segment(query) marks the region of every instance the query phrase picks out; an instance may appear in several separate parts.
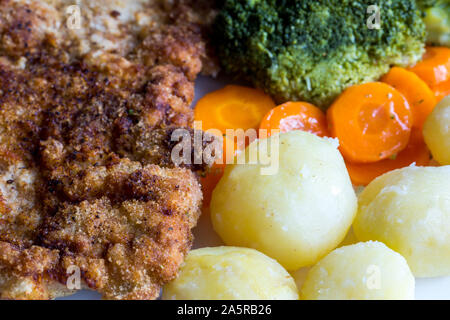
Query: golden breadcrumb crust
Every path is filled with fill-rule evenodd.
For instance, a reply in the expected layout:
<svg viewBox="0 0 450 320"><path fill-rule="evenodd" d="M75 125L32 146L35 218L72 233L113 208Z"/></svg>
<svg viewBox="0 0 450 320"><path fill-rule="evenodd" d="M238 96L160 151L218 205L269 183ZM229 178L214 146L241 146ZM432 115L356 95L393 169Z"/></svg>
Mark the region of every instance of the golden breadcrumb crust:
<svg viewBox="0 0 450 320"><path fill-rule="evenodd" d="M80 1L81 29L68 29L66 8L74 3L68 0L0 0L0 299L48 299L74 292L67 288L68 270L74 266L79 269L83 286L100 292L107 299L156 299L164 283L176 277L179 267L192 244L191 230L199 217L202 195L195 171L203 169L203 165L176 167L171 160L171 133L178 127L190 128L194 116L190 107L194 94L194 80L201 71L216 73L216 65L210 57L204 33L215 14L208 1L114 0Z"/></svg>

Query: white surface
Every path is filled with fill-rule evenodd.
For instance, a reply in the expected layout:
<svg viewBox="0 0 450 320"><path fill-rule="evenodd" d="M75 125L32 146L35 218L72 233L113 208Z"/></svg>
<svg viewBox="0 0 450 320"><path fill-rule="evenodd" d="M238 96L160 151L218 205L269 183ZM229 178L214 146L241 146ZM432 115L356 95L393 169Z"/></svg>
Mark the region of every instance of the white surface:
<svg viewBox="0 0 450 320"><path fill-rule="evenodd" d="M440 277L442 278L420 279L416 279L416 299L426 300L429 299L450 300L450 277ZM208 246L214 246L223 245L220 239L213 230L208 212L204 212L201 217L197 226L194 231L195 239L194 247L196 248ZM200 77L197 82L196 87L196 101L207 93L219 89L228 83L230 83L229 79L213 79L205 77ZM60 300L100 299L100 294L90 291L81 291L74 295ZM299 275L297 284L301 285L302 280L308 270L305 268L296 272Z"/></svg>

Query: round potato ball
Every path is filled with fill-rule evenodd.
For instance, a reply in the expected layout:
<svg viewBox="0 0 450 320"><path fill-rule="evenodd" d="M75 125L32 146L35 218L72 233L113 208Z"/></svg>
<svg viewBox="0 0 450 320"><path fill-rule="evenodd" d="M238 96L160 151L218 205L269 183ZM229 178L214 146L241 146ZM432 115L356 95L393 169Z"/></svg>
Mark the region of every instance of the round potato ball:
<svg viewBox="0 0 450 320"><path fill-rule="evenodd" d="M284 268L274 260L253 249L232 247L216 247L212 248L204 248L191 251L188 255L177 279L166 285L163 291L163 300L197 300L201 299L218 300L298 300L298 291L294 280Z"/></svg>
<svg viewBox="0 0 450 320"><path fill-rule="evenodd" d="M405 257L415 276L420 277L429 277L450 275L450 165L440 167L409 167L387 173L371 182L359 196L359 210L353 226L356 237L361 241L374 240L380 241Z"/></svg>
<svg viewBox="0 0 450 320"><path fill-rule="evenodd" d="M450 165L450 96L448 96L439 102L433 111L428 117L425 123L423 132L424 138L435 160L439 162L442 165Z"/></svg>
<svg viewBox="0 0 450 320"><path fill-rule="evenodd" d="M227 245L255 248L280 262L285 268L292 271L313 264L340 244L351 225L357 210L357 199L342 157L338 150L336 140L320 138L310 133L299 131L293 131L253 142L245 151L247 161L252 158L248 156L257 151L270 149L269 158L278 160L278 169L270 174L263 174L264 165L251 163L229 165L213 193L211 205L211 215L214 228Z"/></svg>
<svg viewBox="0 0 450 320"><path fill-rule="evenodd" d="M380 242L365 242L339 248L329 254L310 269L301 289L301 298L308 300L327 300L331 299L340 300L402 299L414 299L415 280L406 261L403 257Z"/></svg>

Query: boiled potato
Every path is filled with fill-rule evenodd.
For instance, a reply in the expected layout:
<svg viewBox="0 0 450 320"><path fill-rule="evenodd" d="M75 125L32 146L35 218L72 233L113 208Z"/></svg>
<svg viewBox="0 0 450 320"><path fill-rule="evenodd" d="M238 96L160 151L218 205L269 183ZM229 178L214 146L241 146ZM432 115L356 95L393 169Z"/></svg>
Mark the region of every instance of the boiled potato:
<svg viewBox="0 0 450 320"><path fill-rule="evenodd" d="M253 249L232 247L216 247L214 248L205 248L194 250L189 253L177 279L167 285L163 291L163 299L180 300L195 300L199 299L222 300L298 300L298 292L294 280L284 268L274 260Z"/></svg>
<svg viewBox="0 0 450 320"><path fill-rule="evenodd" d="M390 172L376 179L366 187L359 197L359 211L353 227L356 236L360 241L375 240L383 242L389 247L403 255L406 259L414 274L419 277L428 277L450 275L450 165L440 167L409 167Z"/></svg>
<svg viewBox="0 0 450 320"><path fill-rule="evenodd" d="M414 293L415 281L406 261L401 255L395 252L382 243L378 242L366 242L343 247L333 251L315 265L308 273L301 289L301 299L318 300L336 299L340 300L355 299L361 300L378 299L414 299Z"/></svg>
<svg viewBox="0 0 450 320"><path fill-rule="evenodd" d="M338 247L341 247L350 245L355 244L359 242L354 233L352 228L350 228L347 234L342 242L340 243Z"/></svg>
<svg viewBox="0 0 450 320"><path fill-rule="evenodd" d="M313 264L336 247L344 238L354 218L357 208L357 200L342 157L337 149L337 144L335 140L320 138L312 134L300 131L292 131L252 143L246 150L247 156L259 148L265 149L279 137L279 167L277 173L270 175L263 175L260 169L264 166L257 164L239 164L227 166L224 175L213 193L211 205L211 215L214 228L227 245L241 246L254 248L277 260L288 270L294 270Z"/></svg>
<svg viewBox="0 0 450 320"><path fill-rule="evenodd" d="M450 165L450 96L447 96L437 105L431 114L430 114L425 123L423 133L426 143L436 161L443 165Z"/></svg>
<svg viewBox="0 0 450 320"><path fill-rule="evenodd" d="M310 268L311 267L305 267L295 271L291 271L291 274L294 279L299 289L302 285ZM344 239L338 246L339 247L347 246L350 245L358 243L358 240L354 234L353 230L351 227Z"/></svg>

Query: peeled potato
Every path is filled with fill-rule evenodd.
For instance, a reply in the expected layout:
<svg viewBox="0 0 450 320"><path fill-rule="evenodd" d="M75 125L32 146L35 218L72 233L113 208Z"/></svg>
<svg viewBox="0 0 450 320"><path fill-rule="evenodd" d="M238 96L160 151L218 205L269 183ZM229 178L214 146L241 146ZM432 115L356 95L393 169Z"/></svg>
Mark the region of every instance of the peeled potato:
<svg viewBox="0 0 450 320"><path fill-rule="evenodd" d="M204 248L191 251L188 255L177 279L166 285L163 291L163 299L170 300L197 300L201 299L220 300L298 300L297 288L294 280L284 268L274 260L253 249L232 247L216 247L214 248Z"/></svg>
<svg viewBox="0 0 450 320"><path fill-rule="evenodd" d="M378 299L414 299L415 280L405 259L400 255L379 242L366 242L343 247L335 250L320 261L309 271L301 290L301 298L309 300L321 300L336 299L340 300L355 299L361 300Z"/></svg>
<svg viewBox="0 0 450 320"><path fill-rule="evenodd" d="M355 244L359 242L354 233L352 228L350 228L343 241L340 243L338 247L341 247L350 245Z"/></svg>
<svg viewBox="0 0 450 320"><path fill-rule="evenodd" d="M263 175L261 171L263 165L255 164L239 164L227 166L225 173L213 193L211 204L211 215L214 228L227 245L231 245L255 248L280 262L287 270L294 270L313 264L336 247L344 238L354 218L357 208L357 201L342 157L337 149L337 143L333 140L320 138L312 134L300 131L292 131L254 142L246 150L247 155L260 148L266 151L267 144L271 145L274 139L279 138L279 171L271 175Z"/></svg>
<svg viewBox="0 0 450 320"><path fill-rule="evenodd" d="M359 197L359 211L353 227L356 236L360 241L375 240L383 242L389 247L403 255L406 259L414 274L419 277L429 277L450 275L450 165L441 167L409 167L390 172L376 179L366 187Z"/></svg>
<svg viewBox="0 0 450 320"><path fill-rule="evenodd" d="M425 123L423 132L426 143L436 161L443 165L450 165L450 96L447 96L437 105L431 114L430 114Z"/></svg>

